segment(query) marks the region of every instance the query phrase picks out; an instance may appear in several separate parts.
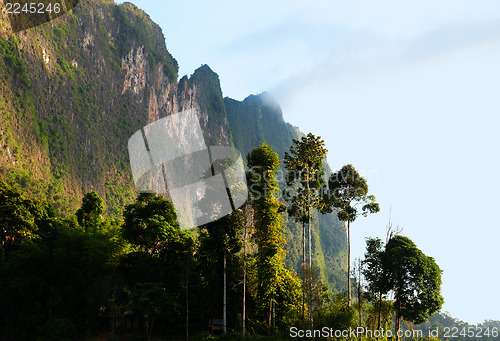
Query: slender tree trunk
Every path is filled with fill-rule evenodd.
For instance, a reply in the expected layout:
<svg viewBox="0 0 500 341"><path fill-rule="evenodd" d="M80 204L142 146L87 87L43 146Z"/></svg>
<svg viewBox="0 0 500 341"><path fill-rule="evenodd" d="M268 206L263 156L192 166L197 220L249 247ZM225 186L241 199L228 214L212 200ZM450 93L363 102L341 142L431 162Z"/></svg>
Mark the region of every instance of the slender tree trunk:
<svg viewBox="0 0 500 341"><path fill-rule="evenodd" d="M275 310L276 306L276 302L274 301L273 300L272 321L272 325L274 329L276 325L275 322L276 314Z"/></svg>
<svg viewBox="0 0 500 341"><path fill-rule="evenodd" d="M309 309L309 330L313 330L314 323L313 319L314 307L314 301L313 294L314 296L313 289L313 276L312 267L309 267L308 275L309 291L309 303L308 301Z"/></svg>
<svg viewBox="0 0 500 341"><path fill-rule="evenodd" d="M400 312L400 307L399 302L396 308L395 327L396 341L399 341L399 337L398 333L400 328L400 319L401 321Z"/></svg>
<svg viewBox="0 0 500 341"><path fill-rule="evenodd" d="M309 267L312 268L312 251L311 253L312 247L311 228L311 219L310 208L308 205L308 239L309 245L308 243L309 251Z"/></svg>
<svg viewBox="0 0 500 341"><path fill-rule="evenodd" d="M310 198L311 200L311 194L309 182L309 170L307 166L306 168L306 180L307 200L307 205L308 225L308 236L309 256L309 264L310 268L312 267L311 246L311 217L310 213L311 205Z"/></svg>
<svg viewBox="0 0 500 341"><path fill-rule="evenodd" d="M302 224L303 226L302 237L302 241L303 261L302 266L303 280L303 284L304 284L305 284L306 278L306 268L305 270L306 264L305 241L305 223L303 220ZM304 285L303 286L303 290L302 311L302 320L305 327L305 289L306 291L305 285Z"/></svg>
<svg viewBox="0 0 500 341"><path fill-rule="evenodd" d="M186 272L186 341L189 341L189 274L190 273Z"/></svg>
<svg viewBox="0 0 500 341"><path fill-rule="evenodd" d="M360 266L361 262L359 259L358 266L358 283L357 287L358 305L359 327L362 327L362 311L361 309L362 305L362 301L361 282L361 270ZM362 337L360 333L359 340L360 341L361 341Z"/></svg>
<svg viewBox="0 0 500 341"><path fill-rule="evenodd" d="M351 260L350 237L350 222L348 219L347 224L347 229L348 249L348 266L347 270L348 280L348 289L347 287L348 293L348 306L351 306L351 272L350 274L351 266Z"/></svg>
<svg viewBox="0 0 500 341"><path fill-rule="evenodd" d="M313 279L312 268L309 268L309 318L310 322L309 327L310 325L310 330L313 330L313 300L314 302L313 295L313 287L312 289L313 283L312 284Z"/></svg>
<svg viewBox="0 0 500 341"><path fill-rule="evenodd" d="M312 296L312 268L311 237L311 219L310 210L310 206L309 204L307 209L308 213L308 232L309 236L308 237L309 257L309 271L308 273L310 278L309 282L310 292L311 298ZM313 310L311 305L309 308L310 330L311 329L312 331L313 327ZM312 302L309 304L312 305Z"/></svg>
<svg viewBox="0 0 500 341"><path fill-rule="evenodd" d="M377 330L381 331L380 330L381 326L381 322L382 306L382 293L379 293L379 298L378 315Z"/></svg>
<svg viewBox="0 0 500 341"><path fill-rule="evenodd" d="M246 327L246 275L246 245L247 231L246 229L247 227L245 222L244 231L244 244L243 265L243 273L244 277L243 280L243 298L242 325L242 336L245 337Z"/></svg>
<svg viewBox="0 0 500 341"><path fill-rule="evenodd" d="M307 265L306 264L306 241L305 226L305 222L302 222L303 227L302 236L302 242L303 260L303 266Z"/></svg>
<svg viewBox="0 0 500 341"><path fill-rule="evenodd" d="M271 333L272 314L273 301L271 297L269 305L268 323L268 335L272 334Z"/></svg>
<svg viewBox="0 0 500 341"><path fill-rule="evenodd" d="M223 329L225 333L227 330L226 308L226 262L226 252L224 249L224 255L223 264L224 268L223 275L223 319Z"/></svg>

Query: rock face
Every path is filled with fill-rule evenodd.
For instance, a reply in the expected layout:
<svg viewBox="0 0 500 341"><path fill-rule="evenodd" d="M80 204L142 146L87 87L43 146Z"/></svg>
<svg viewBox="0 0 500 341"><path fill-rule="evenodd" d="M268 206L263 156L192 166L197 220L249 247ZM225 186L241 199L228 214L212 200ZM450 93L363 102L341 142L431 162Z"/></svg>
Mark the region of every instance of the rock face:
<svg viewBox="0 0 500 341"><path fill-rule="evenodd" d="M143 94L144 90L146 86L146 67L147 65L144 54L144 46L143 46L136 49L132 49L126 56L122 58L122 69L125 73L125 79L122 92L122 96L129 89L137 95Z"/></svg>
<svg viewBox="0 0 500 341"><path fill-rule="evenodd" d="M267 95L251 96L242 102L223 98L218 75L205 65L179 80L177 62L167 50L161 29L142 11L129 2L117 6L113 0L82 0L70 13L38 27L14 34L3 10L0 16L0 176L35 196L53 201L62 213L71 214L79 207L83 194L95 189L107 204L106 215L119 216L125 205L133 201L137 193L133 184L127 148L128 139L138 130L151 123L174 113L196 108L206 144L234 146L245 156L251 149L265 141L274 146L281 156L300 132L283 121L281 110ZM345 242L343 231L333 229L339 222L332 218L318 218L314 246L323 274L330 284L339 287L344 276L337 276L343 271ZM300 229L294 222L288 222L287 236L290 251L300 244ZM298 252L290 252L288 258L289 267L296 267L299 262Z"/></svg>
<svg viewBox="0 0 500 341"><path fill-rule="evenodd" d="M129 3L117 6L110 0L83 0L71 13L44 25L13 35L5 16L0 19L0 35L2 39L0 100L3 104L0 108L0 130L2 134L0 150L0 166L4 174L29 172L26 176L44 180L44 189L55 188L46 196L60 202L60 208L70 205L68 213L74 209L85 192L95 190L107 200L110 215L118 214L123 203L130 202L135 194L128 164L127 139L137 130L148 124L173 113L189 109L197 109L208 144L232 145L218 77L208 66L201 67L189 78L185 77L177 82L178 63L167 51L161 29L141 10ZM23 73L27 84L21 82Z"/></svg>

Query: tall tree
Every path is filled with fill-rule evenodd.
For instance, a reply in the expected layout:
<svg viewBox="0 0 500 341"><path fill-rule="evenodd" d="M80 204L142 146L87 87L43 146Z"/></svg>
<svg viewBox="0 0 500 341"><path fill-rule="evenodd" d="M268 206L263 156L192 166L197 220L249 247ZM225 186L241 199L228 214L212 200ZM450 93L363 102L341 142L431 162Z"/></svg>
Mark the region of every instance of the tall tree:
<svg viewBox="0 0 500 341"><path fill-rule="evenodd" d="M311 330L314 329L314 321L320 320L322 316L321 316L326 310L326 305L330 302L330 298L328 292L328 288L322 279L318 269L315 265L311 268L306 264L305 268L304 285L306 288L306 299L308 308L309 316L309 327Z"/></svg>
<svg viewBox="0 0 500 341"><path fill-rule="evenodd" d="M324 182L323 176L324 172L322 165L327 153L324 141L310 133L299 140L293 139L293 144L290 148L289 152L285 152L285 167L288 171L286 184L291 187L292 192L289 212L295 217L297 221L302 222L302 237L303 255L302 274L305 281L306 267L306 237L305 224L306 218L308 224L309 268L312 268L311 211L313 207L320 208L321 204L320 190ZM305 305L305 287L303 284L303 292L302 313L304 323Z"/></svg>
<svg viewBox="0 0 500 341"><path fill-rule="evenodd" d="M382 265L386 274L389 287L394 291L394 305L396 312L396 317L395 334L397 335L400 327L400 323L402 319L418 324L424 323L433 314L440 310L444 300L440 293L441 279L441 270L433 258L425 255L409 238L397 235L389 240L382 255Z"/></svg>
<svg viewBox="0 0 500 341"><path fill-rule="evenodd" d="M138 246L143 250L151 254L157 254L161 251L164 242L168 239L168 235L172 229L178 230L179 226L173 204L164 198L153 193L140 193L135 203L128 205L124 212L123 237L131 243Z"/></svg>
<svg viewBox="0 0 500 341"><path fill-rule="evenodd" d="M182 318L183 310L183 296L187 299L188 279L192 261L194 242L187 232L180 229L172 203L164 198L153 193L140 193L135 203L127 206L124 213L125 221L122 228L123 237L135 247L136 251L129 254L122 260L123 268L127 269L129 281L128 288L131 307L144 319L148 341L151 337L153 327L158 319L161 318L166 321ZM187 318L187 300L186 305L186 320Z"/></svg>
<svg viewBox="0 0 500 341"><path fill-rule="evenodd" d="M239 269L237 254L241 249L243 245L240 232L244 224L244 218L241 210L235 210L230 214L218 219L214 213L220 212L222 205L216 198L220 198L219 189L212 186L211 182L207 182L205 188L204 196L196 204L197 208L205 215L210 218L211 221L199 227L200 231L200 238L199 259L204 266L201 270L205 278L212 278L212 280L208 280L204 283L214 291L219 290L217 283L220 283L218 279L222 274L222 302L223 326L224 332L227 331L227 323L228 293L227 286L229 274L229 282L237 277L236 274ZM212 164L211 168L207 170L205 176L208 177L218 174L222 176L226 185L227 195L232 206L233 201L232 193L243 193L244 184L240 181L236 171L232 166L230 159L215 159ZM232 269L233 274L230 273ZM222 273L220 271L222 267Z"/></svg>
<svg viewBox="0 0 500 341"><path fill-rule="evenodd" d="M380 330L381 326L382 310L382 303L383 295L389 291L388 285L382 264L381 256L383 251L383 242L378 238L366 238L366 248L365 257L363 261L363 274L367 282L367 293L370 299L375 302L375 306L377 311L377 330Z"/></svg>
<svg viewBox="0 0 500 341"><path fill-rule="evenodd" d="M97 224L102 221L102 214L105 208L104 202L100 196L94 191L84 194L82 201L82 206L77 210L76 215L79 223L81 227L87 228L88 226Z"/></svg>
<svg viewBox="0 0 500 341"><path fill-rule="evenodd" d="M289 201L290 205L288 208L288 215L295 218L295 221L302 224L302 262L301 266L302 272L303 282L305 282L305 278L307 265L306 260L306 234L305 225L308 219L306 212L307 211L304 198L298 194L297 189L296 191L297 184L293 184L293 187L287 189L287 193L285 193L285 197L287 201ZM302 319L305 324L305 315L306 287L307 286L303 285L302 304Z"/></svg>
<svg viewBox="0 0 500 341"><path fill-rule="evenodd" d="M272 312L277 300L278 288L280 281L279 277L284 267L284 248L285 242L283 220L279 213L285 209L276 196L279 190L278 184L275 178L280 161L277 153L264 142L261 146L255 148L247 157L249 170L247 176L250 187L251 201L255 214L255 232L253 236L258 247L256 263L258 287L257 287L258 307L261 313L267 312L268 335L270 334L272 321Z"/></svg>
<svg viewBox="0 0 500 341"><path fill-rule="evenodd" d="M366 179L363 178L351 164L343 166L339 171L332 174L329 178L328 185L328 189L324 197L322 211L325 212L331 212L336 208L338 217L342 221L347 221L347 227L348 257L347 268L348 284L347 293L348 305L350 305L351 299L351 288L350 233L350 224L355 221L359 215L367 216L368 213L377 213L380 209L379 204L375 202L375 197L372 195L368 195L368 185ZM362 205L361 214L358 210L357 205Z"/></svg>
<svg viewBox="0 0 500 341"><path fill-rule="evenodd" d="M306 265L306 232L305 225L308 221L306 201L300 194L297 190L298 184L294 183L292 187L285 189L284 194L285 202L289 202L289 206L287 209L288 216L293 217L296 222L302 224L302 266Z"/></svg>
<svg viewBox="0 0 500 341"><path fill-rule="evenodd" d="M247 306L247 293L249 290L249 277L252 273L253 263L254 258L253 255L253 251L255 251L255 243L253 243L254 223L255 214L249 199L241 209L243 226L243 252L242 256L243 284L242 307L242 336L245 337L247 330L247 317L248 313Z"/></svg>
<svg viewBox="0 0 500 341"><path fill-rule="evenodd" d="M358 327L362 327L362 313L363 309L365 292L364 293L363 286L364 286L363 281L362 268L363 268L361 259L357 258L355 261L355 265L352 271L353 277L355 281L355 291L357 299L358 311ZM358 339L361 341L361 334Z"/></svg>
<svg viewBox="0 0 500 341"><path fill-rule="evenodd" d="M310 133L299 140L293 139L293 144L290 148L289 152L285 152L285 166L288 171L287 178L287 185L295 187L296 193L291 199L292 211L295 211L298 219L303 219L304 210L307 215L308 228L309 266L312 267L311 243L311 210L314 208L319 208L321 204L321 199L320 190L324 181L323 174L324 176L323 161L325 160L327 152L324 141L320 138ZM303 231L303 246L305 243L305 231ZM303 254L303 261L305 264L305 254Z"/></svg>

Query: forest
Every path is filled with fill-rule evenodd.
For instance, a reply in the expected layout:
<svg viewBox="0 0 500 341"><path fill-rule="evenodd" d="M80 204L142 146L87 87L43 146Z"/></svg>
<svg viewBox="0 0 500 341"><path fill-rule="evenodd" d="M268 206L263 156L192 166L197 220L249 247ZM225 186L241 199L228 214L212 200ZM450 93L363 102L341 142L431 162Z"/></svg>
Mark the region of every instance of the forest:
<svg viewBox="0 0 500 341"><path fill-rule="evenodd" d="M162 31L145 12L128 2L118 6L111 0L86 0L58 20L16 34L3 16L0 21L0 341L203 340L373 339L382 340L409 339L498 340L499 320L471 325L442 312L441 271L433 258L423 253L413 241L389 225L384 239L366 235L364 259L353 260L350 254L350 233L357 221L380 210L375 197L369 191L367 182L350 163L333 172L326 163L327 151L321 137L304 133L284 121L281 109L267 94L251 95L242 102L223 96L219 76L204 64L190 76L179 77L177 60L168 52ZM198 110L205 140L210 145L234 146L245 155L249 195L246 204L219 220L185 230L180 228L177 213L168 196L136 192L131 176L126 144L132 133L151 122L191 107ZM219 210L210 200L201 198L198 205L209 212Z"/></svg>
<svg viewBox="0 0 500 341"><path fill-rule="evenodd" d="M347 236L356 219L380 211L375 197L369 194L367 181L350 164L326 177L323 164L327 151L320 137L309 134L293 141L283 160L265 142L247 154L248 201L243 207L216 221L188 230L180 230L174 206L167 198L151 193L139 193L135 201L125 207L119 220L104 217L105 202L95 191L84 196L80 207L70 217L63 217L51 203L26 194L15 185L0 179L0 287L0 336L2 340L126 340L285 339L297 337L336 338L338 333L362 327L368 334L342 335L343 338L403 339L408 331L415 331L441 308L443 301L440 291L441 271L434 259L426 255L408 238L389 228L386 240L367 237L365 259L345 264L349 269L348 284L343 293L331 294L311 256L310 224L313 210L323 213L336 213L347 229ZM302 224L302 267L297 273L285 267L285 234L283 220L285 214ZM436 326L442 335L448 323L423 326L421 337L428 340L431 327ZM484 337L498 338L498 327L493 323ZM285 181L278 181L281 162L286 172ZM202 199L200 205L209 209L218 209Z"/></svg>

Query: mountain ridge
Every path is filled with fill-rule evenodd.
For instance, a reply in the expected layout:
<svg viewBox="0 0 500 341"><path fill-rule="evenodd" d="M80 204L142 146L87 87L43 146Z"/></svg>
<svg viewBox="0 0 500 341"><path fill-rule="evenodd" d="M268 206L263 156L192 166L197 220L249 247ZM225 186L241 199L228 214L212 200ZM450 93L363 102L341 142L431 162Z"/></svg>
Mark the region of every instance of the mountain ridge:
<svg viewBox="0 0 500 341"><path fill-rule="evenodd" d="M119 217L125 205L132 202L137 194L132 179L126 145L129 137L144 126L168 115L190 109L196 109L207 145L225 145L238 147L244 157L254 147L265 141L282 157L294 139L301 136L299 129L285 122L281 108L267 93L248 96L243 102L223 97L219 77L208 65L203 65L188 76L178 77L178 61L168 52L161 28L144 12L131 3L117 5L111 0L82 0L70 13L53 21L26 31L12 34L9 30L5 15L0 18L0 119L0 175L10 183L24 189L31 195L55 202L58 210L66 216L73 214L85 193L95 190L107 203L106 216ZM334 215L323 216L316 214L313 224L313 245L315 261L319 266L323 275L334 291L339 291L345 283L345 233ZM300 263L300 226L285 217L288 244L287 266L297 270Z"/></svg>

